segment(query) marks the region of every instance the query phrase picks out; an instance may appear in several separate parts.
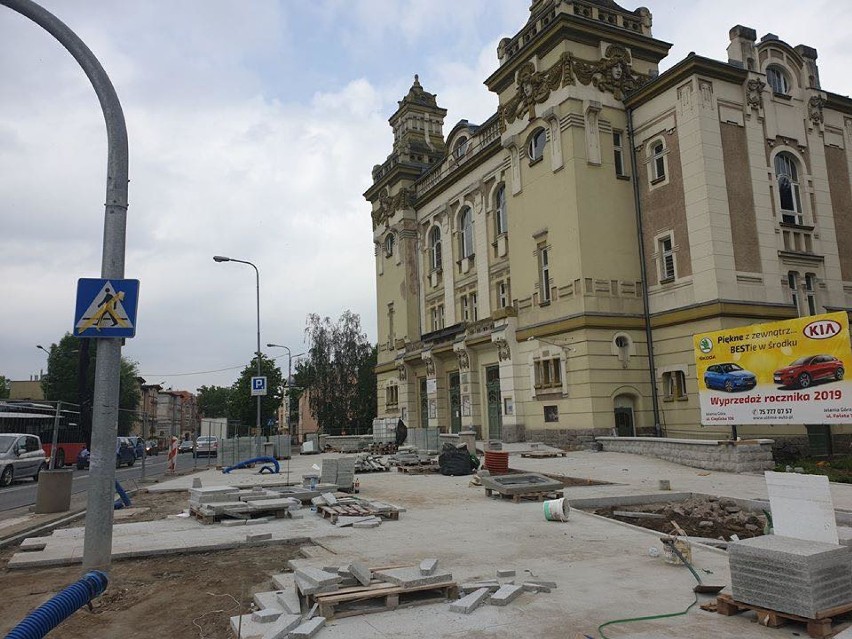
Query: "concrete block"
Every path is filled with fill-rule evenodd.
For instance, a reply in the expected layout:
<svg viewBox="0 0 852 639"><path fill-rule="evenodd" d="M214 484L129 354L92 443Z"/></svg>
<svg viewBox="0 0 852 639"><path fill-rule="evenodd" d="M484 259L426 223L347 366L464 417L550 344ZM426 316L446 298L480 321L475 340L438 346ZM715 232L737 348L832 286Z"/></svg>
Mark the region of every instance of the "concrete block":
<svg viewBox="0 0 852 639"><path fill-rule="evenodd" d="M197 478L193 478L192 485L191 487L194 489L197 489L202 487L202 482L200 478L196 477Z"/></svg>
<svg viewBox="0 0 852 639"><path fill-rule="evenodd" d="M322 493L321 497L324 499L327 505L332 506L336 505L338 502L337 498L331 492L325 492L327 493Z"/></svg>
<svg viewBox="0 0 852 639"><path fill-rule="evenodd" d="M289 638L292 639L309 639L318 633L321 628L325 625L326 619L323 617L314 617L290 631Z"/></svg>
<svg viewBox="0 0 852 639"><path fill-rule="evenodd" d="M339 589L338 584L319 585L312 581L303 578L296 574L295 579L295 584L298 591L305 595L311 595L323 593L334 592Z"/></svg>
<svg viewBox="0 0 852 639"><path fill-rule="evenodd" d="M382 521L380 518L374 518L376 517L365 520L352 523L352 528L359 529L368 529L375 528L381 525Z"/></svg>
<svg viewBox="0 0 852 639"><path fill-rule="evenodd" d="M335 572L329 572L315 568L309 567L304 567L295 571L295 576L312 582L318 585L325 585L338 584L343 578Z"/></svg>
<svg viewBox="0 0 852 639"><path fill-rule="evenodd" d="M272 580L278 590L292 590L295 588L294 573L277 573L272 575Z"/></svg>
<svg viewBox="0 0 852 639"><path fill-rule="evenodd" d="M497 578L507 578L516 576L516 571L512 569L497 569Z"/></svg>
<svg viewBox="0 0 852 639"><path fill-rule="evenodd" d="M234 636L239 636L243 639L262 639L266 633L272 626L268 623L262 623L252 620L252 614L247 614L240 616L235 616L230 618L230 623Z"/></svg>
<svg viewBox="0 0 852 639"><path fill-rule="evenodd" d="M421 574L426 575L430 575L434 573L437 567L438 563L437 559L430 558L425 560L421 561L420 566L420 570Z"/></svg>
<svg viewBox="0 0 852 639"><path fill-rule="evenodd" d="M274 518L270 517L262 517L258 518L245 520L245 525L259 525L264 524L269 522Z"/></svg>
<svg viewBox="0 0 852 639"><path fill-rule="evenodd" d="M349 566L350 573L364 586L369 586L372 578L372 572L366 564L359 562L352 562Z"/></svg>
<svg viewBox="0 0 852 639"><path fill-rule="evenodd" d="M291 631L302 624L301 616L297 614L283 614L271 626L263 636L263 639L286 639Z"/></svg>
<svg viewBox="0 0 852 639"><path fill-rule="evenodd" d="M527 592L540 593L547 593L551 592L551 588L539 584L528 582L524 582L521 587Z"/></svg>
<svg viewBox="0 0 852 639"><path fill-rule="evenodd" d="M315 603L308 612L305 616L305 620L309 620L315 617L318 611L319 605L318 603Z"/></svg>
<svg viewBox="0 0 852 639"><path fill-rule="evenodd" d="M246 520L242 519L227 519L221 521L221 525L227 527L239 526L243 526L246 524Z"/></svg>
<svg viewBox="0 0 852 639"><path fill-rule="evenodd" d="M491 595L491 591L487 588L481 588L450 604L450 611L465 614L469 614L478 607Z"/></svg>
<svg viewBox="0 0 852 639"><path fill-rule="evenodd" d="M275 591L265 591L256 593L253 596L253 601L257 610L266 609L276 609L280 612L284 611L278 600L278 593Z"/></svg>
<svg viewBox="0 0 852 639"><path fill-rule="evenodd" d="M336 522L336 527L343 527L352 526L356 523L372 520L375 517L371 516L339 516Z"/></svg>
<svg viewBox="0 0 852 639"><path fill-rule="evenodd" d="M276 593L279 606L287 613L293 615L301 615L301 606L300 599L294 588L279 591Z"/></svg>
<svg viewBox="0 0 852 639"><path fill-rule="evenodd" d="M491 596L489 603L496 606L505 606L519 596L524 591L523 587L515 585L504 585Z"/></svg>
<svg viewBox="0 0 852 639"><path fill-rule="evenodd" d="M431 575L422 575L418 567L405 567L374 572L374 576L378 579L404 587L424 586L429 584L447 582L452 580L452 573L435 573Z"/></svg>
<svg viewBox="0 0 852 639"><path fill-rule="evenodd" d="M246 542L254 542L268 540L272 540L272 533L257 533L255 534L250 534L246 535Z"/></svg>
<svg viewBox="0 0 852 639"><path fill-rule="evenodd" d="M819 611L849 603L852 599L852 564L850 547L771 535L730 543L728 547L732 594L734 600L813 619Z"/></svg>
<svg viewBox="0 0 852 639"><path fill-rule="evenodd" d="M283 611L277 608L266 608L257 610L252 613L252 620L261 623L270 623L278 619L282 615Z"/></svg>
<svg viewBox="0 0 852 639"><path fill-rule="evenodd" d="M459 586L460 591L464 593L469 593L477 590L481 588L486 588L491 592L496 592L502 585L496 581L483 581L481 582L472 582L464 583Z"/></svg>
<svg viewBox="0 0 852 639"><path fill-rule="evenodd" d="M546 588L553 589L557 588L556 582L551 581L547 581L536 579L529 579L525 582L541 586Z"/></svg>

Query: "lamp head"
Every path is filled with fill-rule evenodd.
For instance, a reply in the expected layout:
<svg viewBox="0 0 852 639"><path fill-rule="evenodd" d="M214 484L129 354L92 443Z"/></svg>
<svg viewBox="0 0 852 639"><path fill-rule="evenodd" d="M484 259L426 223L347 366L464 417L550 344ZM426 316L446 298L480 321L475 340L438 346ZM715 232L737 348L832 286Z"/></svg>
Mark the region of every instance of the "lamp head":
<svg viewBox="0 0 852 639"><path fill-rule="evenodd" d="M40 344L39 344L35 346L37 347L35 348L40 349L44 349L44 347Z"/></svg>
<svg viewBox="0 0 852 639"><path fill-rule="evenodd" d="M213 260L216 262L226 262L231 260L231 258L225 256L221 256L217 255L218 256L213 256Z"/></svg>

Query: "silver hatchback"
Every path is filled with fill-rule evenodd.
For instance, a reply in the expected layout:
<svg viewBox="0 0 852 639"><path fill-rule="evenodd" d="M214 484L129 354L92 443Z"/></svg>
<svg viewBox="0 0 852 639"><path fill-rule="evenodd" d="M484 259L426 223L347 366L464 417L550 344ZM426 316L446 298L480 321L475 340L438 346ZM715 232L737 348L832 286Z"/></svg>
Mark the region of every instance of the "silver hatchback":
<svg viewBox="0 0 852 639"><path fill-rule="evenodd" d="M193 452L193 457L199 457L203 456L210 457L217 457L218 453L218 447L219 441L217 437L211 436L202 436L197 438Z"/></svg>
<svg viewBox="0 0 852 639"><path fill-rule="evenodd" d="M38 436L16 433L8 434L0 434L0 487L7 487L14 481L21 478L30 477L37 481L40 472L48 468L47 459Z"/></svg>

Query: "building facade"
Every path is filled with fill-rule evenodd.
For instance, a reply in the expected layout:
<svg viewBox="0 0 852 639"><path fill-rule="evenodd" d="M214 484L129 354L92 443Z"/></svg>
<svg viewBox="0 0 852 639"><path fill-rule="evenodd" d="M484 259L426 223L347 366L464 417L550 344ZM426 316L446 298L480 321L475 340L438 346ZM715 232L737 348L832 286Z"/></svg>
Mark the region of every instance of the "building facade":
<svg viewBox="0 0 852 639"><path fill-rule="evenodd" d="M701 427L692 340L695 333L852 307L852 154L852 100L821 89L814 48L789 45L770 33L759 41L751 28L733 27L725 63L692 54L661 75L657 68L671 46L653 37L648 9L625 10L610 0L533 0L527 25L498 45L499 68L484 81L497 98L496 113L480 126L462 120L444 137L444 110L417 78L389 121L395 135L392 153L373 170L373 183L364 195L372 204L378 304L378 416L403 418L410 427L429 426L452 432L473 428L481 438L579 444L601 434L727 437L727 430ZM804 436L802 426L740 428L740 435Z"/></svg>

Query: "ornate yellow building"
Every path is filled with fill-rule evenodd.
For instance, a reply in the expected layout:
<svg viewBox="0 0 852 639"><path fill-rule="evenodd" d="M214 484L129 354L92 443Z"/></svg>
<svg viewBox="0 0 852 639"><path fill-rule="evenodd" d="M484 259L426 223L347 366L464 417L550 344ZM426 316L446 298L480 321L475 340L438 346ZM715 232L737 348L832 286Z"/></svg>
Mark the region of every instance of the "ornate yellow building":
<svg viewBox="0 0 852 639"><path fill-rule="evenodd" d="M444 138L444 111L417 78L389 121L394 133L394 148L384 163L373 168L373 184L364 195L372 204L378 299L378 416L404 419L409 427L430 426L453 432L472 427L483 439L535 440L572 446L610 433L717 437L728 432L700 427L692 334L740 325L852 307L852 158L845 148L852 142L852 100L821 90L814 48L788 45L771 34L758 41L752 28L733 27L726 63L692 54L661 75L657 69L671 45L652 37L649 10L626 11L610 0L533 0L527 25L498 45L499 68L484 82L498 98L497 112L480 126L462 120ZM740 429L741 434L804 435L804 426L769 432L766 426Z"/></svg>

